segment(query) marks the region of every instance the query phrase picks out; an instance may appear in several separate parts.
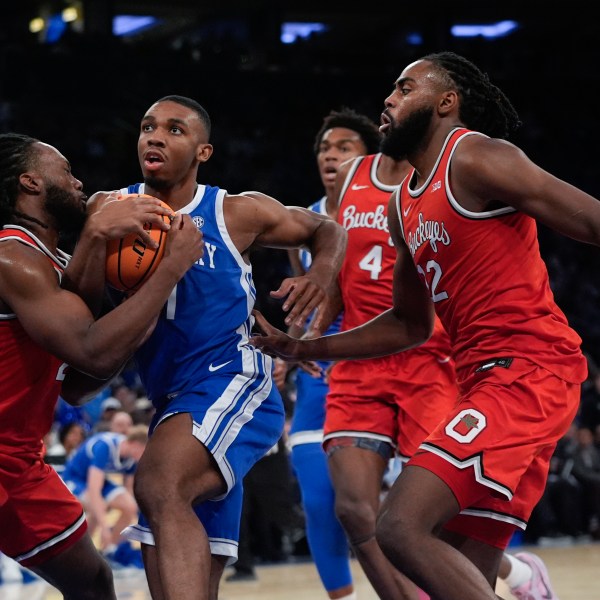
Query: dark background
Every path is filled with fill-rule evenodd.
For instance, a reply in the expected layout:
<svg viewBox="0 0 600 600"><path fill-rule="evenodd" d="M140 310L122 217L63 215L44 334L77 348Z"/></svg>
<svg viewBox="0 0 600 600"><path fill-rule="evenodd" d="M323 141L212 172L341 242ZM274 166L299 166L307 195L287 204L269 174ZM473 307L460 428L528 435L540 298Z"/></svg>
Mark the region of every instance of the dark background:
<svg viewBox="0 0 600 600"><path fill-rule="evenodd" d="M453 50L474 61L506 92L525 124L513 139L536 163L561 178L600 198L597 139L599 131L600 28L590 2L426 2L364 3L356 9L343 2L152 0L148 1L88 0L80 2L22 1L16 6L0 2L0 131L22 131L57 146L71 161L75 175L84 181L87 192L116 188L139 180L136 146L139 122L146 108L159 97L174 93L195 97L212 116L214 155L200 171L200 180L236 192L255 189L271 194L286 204L308 205L322 193L311 145L323 118L331 109L349 106L377 119L394 81L406 64L431 51ZM584 340L584 348L600 361L600 282L598 249L567 240L540 226L540 240L558 302ZM38 15L54 15L73 3L81 18L65 30L59 40L49 44L47 33L30 34L28 22ZM255 272L259 289L270 290L285 273L285 255L279 250L256 253ZM453 24L490 24L507 19L518 21L518 31L498 39L452 37L450 29ZM119 14L156 16L161 25L127 38L112 35L112 17ZM329 30L288 46L280 41L281 24L288 21L322 22ZM262 295L263 308L275 311Z"/></svg>

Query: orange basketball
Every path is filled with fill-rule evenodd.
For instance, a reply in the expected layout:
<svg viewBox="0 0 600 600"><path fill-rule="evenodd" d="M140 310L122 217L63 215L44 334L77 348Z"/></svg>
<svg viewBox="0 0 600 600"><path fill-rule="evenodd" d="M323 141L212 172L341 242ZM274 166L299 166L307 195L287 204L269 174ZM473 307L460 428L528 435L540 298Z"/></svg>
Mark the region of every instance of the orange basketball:
<svg viewBox="0 0 600 600"><path fill-rule="evenodd" d="M152 274L156 269L163 255L166 241L166 232L147 222L143 227L158 244L156 249L148 247L136 233L130 234L120 239L109 240L107 244L106 269L106 280L114 288L121 291L131 292L138 290L141 286ZM127 200L127 198L136 197L145 194L129 194L120 196L118 200ZM164 222L169 222L169 216L163 216ZM171 209L167 204L161 201L162 206Z"/></svg>

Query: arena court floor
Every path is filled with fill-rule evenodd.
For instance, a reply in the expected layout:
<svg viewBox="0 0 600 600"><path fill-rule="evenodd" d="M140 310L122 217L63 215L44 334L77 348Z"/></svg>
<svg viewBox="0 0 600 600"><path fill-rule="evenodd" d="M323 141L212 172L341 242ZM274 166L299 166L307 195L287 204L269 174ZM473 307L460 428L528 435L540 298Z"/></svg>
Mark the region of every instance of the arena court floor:
<svg viewBox="0 0 600 600"><path fill-rule="evenodd" d="M533 551L544 559L550 571L555 590L561 600L600 600L600 543L586 543L566 546L523 548L511 548L511 552L525 549ZM257 568L258 580L252 582L222 583L220 600L311 600L326 599L312 562L304 562L270 566L261 566ZM0 600L60 600L63 596L42 581L25 585L13 584L0 585ZM119 600L151 600L143 572L136 572L131 575L121 575L115 578ZM359 600L377 600L376 596L357 563L353 562L352 568ZM506 600L514 599L500 583L497 592Z"/></svg>

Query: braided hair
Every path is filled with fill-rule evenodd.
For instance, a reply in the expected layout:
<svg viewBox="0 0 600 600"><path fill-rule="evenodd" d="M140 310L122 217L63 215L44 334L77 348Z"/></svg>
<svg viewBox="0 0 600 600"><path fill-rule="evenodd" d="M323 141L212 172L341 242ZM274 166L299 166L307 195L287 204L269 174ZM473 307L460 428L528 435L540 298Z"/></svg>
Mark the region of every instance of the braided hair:
<svg viewBox="0 0 600 600"><path fill-rule="evenodd" d="M324 119L321 127L316 135L314 147L315 154L318 154L323 135L328 130L334 128L345 128L356 132L366 146L367 154L373 154L378 152L381 139L381 135L378 127L370 118L344 106L340 111L332 110Z"/></svg>
<svg viewBox="0 0 600 600"><path fill-rule="evenodd" d="M462 122L470 129L476 130L491 137L506 139L521 125L518 114L502 90L490 82L487 74L482 72L478 67L465 58L452 52L440 52L426 55L421 59L431 62L448 84L456 89L460 97L459 115Z"/></svg>
<svg viewBox="0 0 600 600"><path fill-rule="evenodd" d="M45 227L47 227L36 219L23 214L14 209L19 189L19 176L33 166L36 157L35 144L38 140L26 135L15 133L0 134L0 227L17 219L22 219L35 222Z"/></svg>

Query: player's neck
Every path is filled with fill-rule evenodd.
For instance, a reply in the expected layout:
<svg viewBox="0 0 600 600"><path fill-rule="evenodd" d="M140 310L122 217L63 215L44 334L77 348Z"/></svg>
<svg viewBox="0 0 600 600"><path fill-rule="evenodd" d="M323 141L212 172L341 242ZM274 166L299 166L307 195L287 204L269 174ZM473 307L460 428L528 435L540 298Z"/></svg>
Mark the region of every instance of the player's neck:
<svg viewBox="0 0 600 600"><path fill-rule="evenodd" d="M54 228L52 224L47 224L35 217L20 213L16 213L17 217L13 219L13 224L24 228L32 234L44 244L49 251L55 254L57 248L59 236L59 232Z"/></svg>
<svg viewBox="0 0 600 600"><path fill-rule="evenodd" d="M389 185L396 185L400 184L411 168L410 164L405 160L395 160L388 156L382 154L377 169L377 177L382 184Z"/></svg>
<svg viewBox="0 0 600 600"><path fill-rule="evenodd" d="M177 211L191 203L197 193L198 187L198 183L195 181L191 183L187 182L181 185L175 185L168 188L156 189L146 184L144 190L145 193L160 199L166 203L175 211Z"/></svg>

